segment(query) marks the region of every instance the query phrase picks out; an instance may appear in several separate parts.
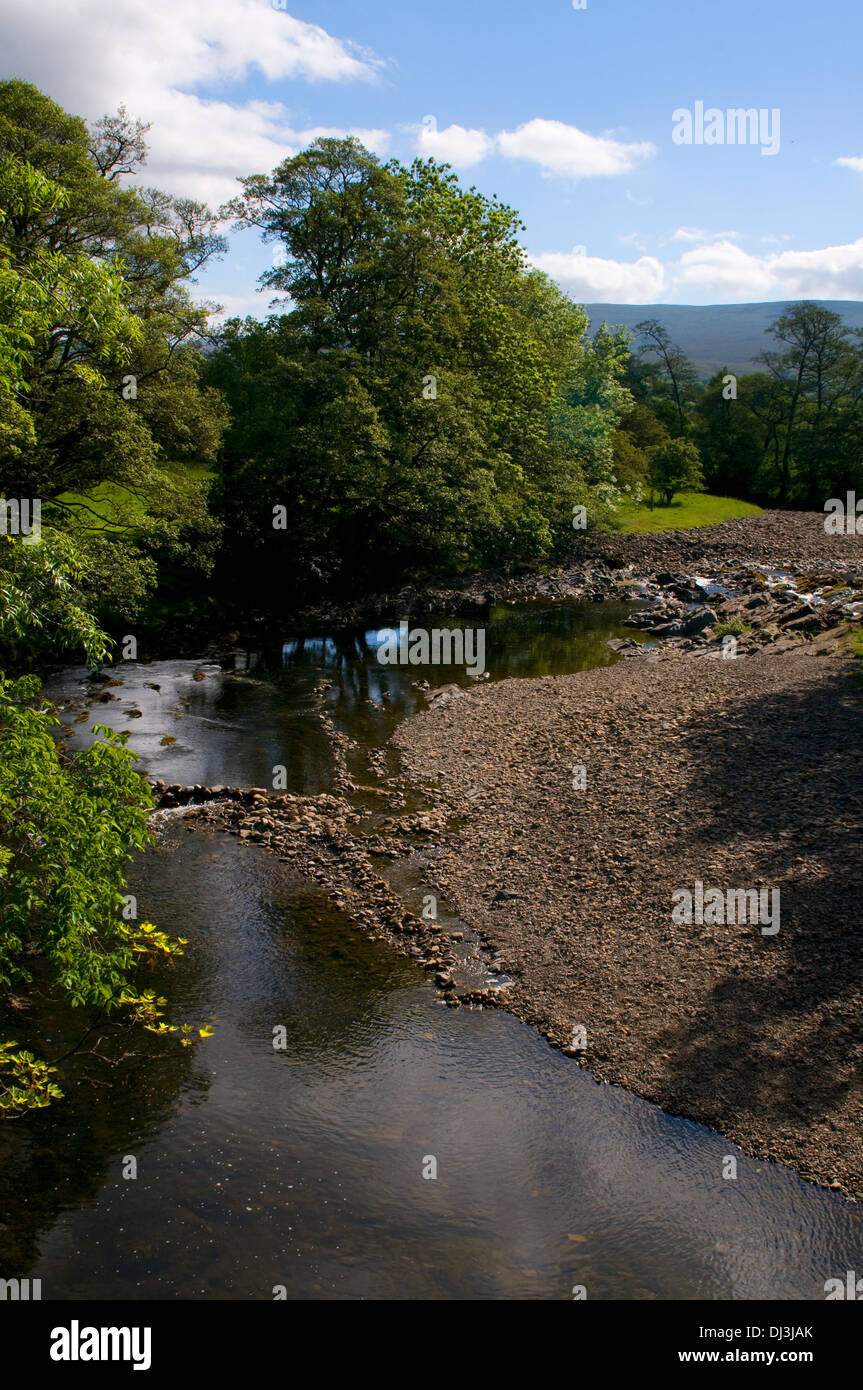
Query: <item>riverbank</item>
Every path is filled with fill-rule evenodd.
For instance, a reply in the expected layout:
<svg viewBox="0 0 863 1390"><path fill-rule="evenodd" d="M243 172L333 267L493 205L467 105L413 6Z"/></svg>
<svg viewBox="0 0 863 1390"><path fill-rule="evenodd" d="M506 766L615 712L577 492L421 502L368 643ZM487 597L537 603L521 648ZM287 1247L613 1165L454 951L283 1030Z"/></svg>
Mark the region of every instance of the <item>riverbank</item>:
<svg viewBox="0 0 863 1390"><path fill-rule="evenodd" d="M236 647L255 646L266 640L275 623L282 634L302 634L319 627L350 629L403 617L438 612L474 614L495 603L556 602L603 602L627 596L621 592L643 583L651 597L693 573L721 578L736 590L757 579L761 570L790 568L816 583L850 567L855 588L863 592L863 551L858 537L828 536L824 530L824 514L773 510L708 526L652 533L603 532L591 530L573 535L566 547L544 562L452 575L371 593L349 600L327 599L297 605L275 615L271 608L234 615L227 625L221 612L153 615L142 624L138 649L142 660L182 656L228 661Z"/></svg>
<svg viewBox="0 0 863 1390"><path fill-rule="evenodd" d="M541 567L522 566L514 570L490 570L369 595L350 603L325 602L307 609L296 617L301 624L356 625L386 617L413 615L434 611L471 612L495 603L520 603L538 600L598 602L621 598L621 588L642 584L659 591L693 573L718 578L736 591L760 578L764 569L791 570L818 585L841 573L858 589L863 589L863 542L860 537L826 535L823 514L772 510L759 515L686 530L653 533L589 532L574 537L569 548Z"/></svg>
<svg viewBox="0 0 863 1390"><path fill-rule="evenodd" d="M412 852L414 838L444 833L448 814L442 808L384 818L379 829L374 831L346 798L327 794L307 796L273 792L267 789L168 785L156 780L153 787L159 809L152 823L157 830L172 815L181 816L190 830L210 827L227 832L247 843L267 848L311 884L322 888L336 907L345 910L371 940L383 940L435 975L435 982L448 1005L475 1004L480 1007L498 1002L500 993L484 969L477 970L476 952L468 953L462 931L445 931L436 921L413 913L380 871L381 861L405 860ZM399 781L381 789L394 809L404 804Z"/></svg>
<svg viewBox="0 0 863 1390"><path fill-rule="evenodd" d="M458 839L429 853L428 874L492 949L515 982L506 1005L564 1048L587 1041L575 1054L598 1078L625 1086L668 1110L714 1126L756 1156L788 1162L807 1178L863 1197L861 907L863 805L860 733L863 687L849 677L851 657L805 640L793 650L708 662L683 652L562 677L504 682L443 698L399 727L394 739L410 776L421 785L433 779L451 813L464 818ZM769 936L753 925L679 925L672 920L672 894L700 882L709 887L781 889L781 930ZM576 764L586 771L585 790L572 787Z"/></svg>

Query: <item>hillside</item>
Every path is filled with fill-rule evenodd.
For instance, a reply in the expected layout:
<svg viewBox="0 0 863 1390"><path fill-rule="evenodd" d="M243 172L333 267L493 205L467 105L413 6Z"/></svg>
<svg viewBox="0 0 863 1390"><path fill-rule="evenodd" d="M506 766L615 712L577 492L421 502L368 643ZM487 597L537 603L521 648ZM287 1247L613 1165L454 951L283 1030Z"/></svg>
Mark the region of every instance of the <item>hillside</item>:
<svg viewBox="0 0 863 1390"><path fill-rule="evenodd" d="M724 305L586 304L593 332L605 320L610 326L623 325L632 330L638 322L655 317L666 327L672 338L695 364L702 378L707 379L723 366L740 375L757 369L754 357L772 343L765 331L771 323L797 300ZM851 328L863 328L863 302L819 300L820 304L839 314Z"/></svg>

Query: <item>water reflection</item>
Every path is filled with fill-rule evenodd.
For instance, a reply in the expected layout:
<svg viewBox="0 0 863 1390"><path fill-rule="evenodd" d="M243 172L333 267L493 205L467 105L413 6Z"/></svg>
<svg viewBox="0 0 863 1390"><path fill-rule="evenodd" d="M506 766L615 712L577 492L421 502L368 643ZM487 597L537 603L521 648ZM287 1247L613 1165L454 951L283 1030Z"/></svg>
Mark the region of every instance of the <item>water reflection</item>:
<svg viewBox="0 0 863 1390"><path fill-rule="evenodd" d="M235 653L233 672L208 662L119 663L115 675L123 683L109 691L115 698L104 704L96 701L85 668L71 668L47 684L51 696L66 706L61 712L68 747L85 746L93 721L132 731L132 744L147 771L170 782L271 786L274 765L287 767L287 790L310 794L333 788L334 768L326 736L319 722L315 688L322 679L333 682L325 694L326 713L362 748L383 747L400 721L423 705L424 688L455 683L469 688L473 683L463 667L383 665L377 659L377 628L318 634ZM601 605L495 606L485 616L466 620L486 627L486 666L492 680L516 676L554 675L618 661L607 645L608 638L634 635L623 623L633 605L609 603ZM466 619L443 613L422 616L424 627L450 628Z"/></svg>

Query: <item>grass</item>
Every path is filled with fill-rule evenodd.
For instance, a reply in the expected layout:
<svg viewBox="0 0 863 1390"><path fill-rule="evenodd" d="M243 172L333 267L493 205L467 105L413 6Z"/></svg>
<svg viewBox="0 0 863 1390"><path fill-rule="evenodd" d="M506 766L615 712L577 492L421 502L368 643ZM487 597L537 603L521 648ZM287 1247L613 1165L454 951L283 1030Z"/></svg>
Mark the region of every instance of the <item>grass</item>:
<svg viewBox="0 0 863 1390"><path fill-rule="evenodd" d="M752 630L751 628L740 619L736 619L715 625L713 631L716 637L721 638L727 635L740 636Z"/></svg>
<svg viewBox="0 0 863 1390"><path fill-rule="evenodd" d="M87 509L77 512L79 524L96 531L122 531L146 520L152 507L148 496L134 492L119 484L104 481L87 493L68 492L61 495L59 501L74 504L84 504ZM205 465L183 462L162 461L161 467L182 485L186 479L190 483L213 475Z"/></svg>
<svg viewBox="0 0 863 1390"><path fill-rule="evenodd" d="M636 506L621 506L618 514L623 532L644 533L711 525L727 520L760 514L763 509L753 504L731 498L720 497L698 492L684 492L677 495L669 506L657 502L652 512L647 504Z"/></svg>
<svg viewBox="0 0 863 1390"><path fill-rule="evenodd" d="M850 678L858 683L863 684L863 631L856 631L851 634L850 647L851 654L858 659L851 669L849 673Z"/></svg>

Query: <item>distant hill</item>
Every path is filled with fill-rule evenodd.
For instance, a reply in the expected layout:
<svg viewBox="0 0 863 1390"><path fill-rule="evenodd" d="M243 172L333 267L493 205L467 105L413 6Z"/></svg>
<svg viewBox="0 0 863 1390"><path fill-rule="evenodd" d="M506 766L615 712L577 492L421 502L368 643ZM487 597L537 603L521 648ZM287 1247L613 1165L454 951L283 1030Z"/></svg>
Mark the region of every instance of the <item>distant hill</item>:
<svg viewBox="0 0 863 1390"><path fill-rule="evenodd" d="M638 322L655 317L665 326L671 338L694 363L702 379L707 379L723 366L739 375L759 369L753 359L760 351L775 345L765 331L771 322L798 301L700 306L674 305L585 304L593 333L605 319L609 326L623 325L633 330ZM837 301L817 300L819 304L841 315L850 328L863 328L863 301Z"/></svg>

